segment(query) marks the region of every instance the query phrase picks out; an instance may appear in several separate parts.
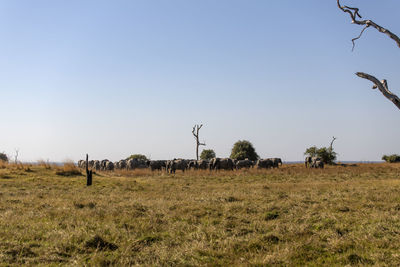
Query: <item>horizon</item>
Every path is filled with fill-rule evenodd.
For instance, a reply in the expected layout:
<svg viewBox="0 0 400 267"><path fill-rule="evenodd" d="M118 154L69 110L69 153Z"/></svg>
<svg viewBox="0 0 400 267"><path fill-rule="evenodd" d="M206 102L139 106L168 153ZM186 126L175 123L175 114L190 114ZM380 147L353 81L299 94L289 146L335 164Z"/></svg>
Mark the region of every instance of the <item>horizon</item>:
<svg viewBox="0 0 400 267"><path fill-rule="evenodd" d="M358 36L363 27L351 24L349 17L337 8L336 1L319 1L295 2L287 0L276 2L233 0L191 2L176 0L166 2L146 1L80 1L56 2L47 0L33 1L4 1L0 20L4 26L0 31L4 41L0 45L0 85L5 113L0 134L0 150L14 159L15 149L19 149L18 161L31 162L48 159L55 162L76 161L88 154L92 158L116 161L134 154L143 154L152 159L195 158L195 141L191 132L193 125L201 123L200 141L207 144L203 149L213 149L218 157L228 157L233 144L239 140L250 140L261 158L280 157L286 162L301 161L305 149L312 146L328 147L333 136L338 137L333 146L340 162L380 162L383 155L400 153L400 118L398 109L368 82L355 76L354 72L363 71L387 80L393 92L398 94L398 48L393 41L374 29L367 29L352 51L351 39ZM399 1L389 0L376 5L376 1L369 0L358 3L353 0L342 4L358 6L363 17L372 20L398 34L400 30L396 12L400 7Z"/></svg>

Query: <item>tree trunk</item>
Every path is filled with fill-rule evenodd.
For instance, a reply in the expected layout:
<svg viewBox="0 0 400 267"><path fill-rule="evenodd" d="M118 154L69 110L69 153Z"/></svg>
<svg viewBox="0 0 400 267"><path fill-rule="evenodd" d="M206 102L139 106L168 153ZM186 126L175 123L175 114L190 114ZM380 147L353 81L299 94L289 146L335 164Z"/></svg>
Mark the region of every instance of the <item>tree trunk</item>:
<svg viewBox="0 0 400 267"><path fill-rule="evenodd" d="M88 154L86 154L86 170L87 182L87 186L91 186L92 184L92 170L89 170L88 161Z"/></svg>
<svg viewBox="0 0 400 267"><path fill-rule="evenodd" d="M196 159L199 160L199 146L203 146L207 145L205 143L201 143L199 140L199 131L203 125L202 124L200 125L195 125L192 130L192 133L196 141Z"/></svg>

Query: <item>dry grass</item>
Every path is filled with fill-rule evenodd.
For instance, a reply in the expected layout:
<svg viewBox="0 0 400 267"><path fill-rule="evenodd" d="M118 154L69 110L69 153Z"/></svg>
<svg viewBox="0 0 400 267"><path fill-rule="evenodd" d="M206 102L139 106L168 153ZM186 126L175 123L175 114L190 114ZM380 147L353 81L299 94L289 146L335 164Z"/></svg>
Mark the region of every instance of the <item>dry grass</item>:
<svg viewBox="0 0 400 267"><path fill-rule="evenodd" d="M46 169L51 169L52 166L51 165L48 160L46 161L42 160L38 160L37 165Z"/></svg>
<svg viewBox="0 0 400 267"><path fill-rule="evenodd" d="M63 177L56 175L57 169L49 169L44 166L30 166L31 172L11 165L0 169L0 262L5 265L105 265L183 265L187 266L210 265L281 265L290 266L375 265L400 266L400 165L379 164L373 165L366 164L355 167L329 167L324 170L310 170L298 165L288 165L278 170L225 172L211 173L207 171L180 173L172 175L144 170L137 172L98 173L93 177L94 185L87 188L84 176Z"/></svg>
<svg viewBox="0 0 400 267"><path fill-rule="evenodd" d="M55 166L54 168L56 171L56 175L65 176L77 176L82 175L81 171L71 160L70 162L66 162L61 166Z"/></svg>

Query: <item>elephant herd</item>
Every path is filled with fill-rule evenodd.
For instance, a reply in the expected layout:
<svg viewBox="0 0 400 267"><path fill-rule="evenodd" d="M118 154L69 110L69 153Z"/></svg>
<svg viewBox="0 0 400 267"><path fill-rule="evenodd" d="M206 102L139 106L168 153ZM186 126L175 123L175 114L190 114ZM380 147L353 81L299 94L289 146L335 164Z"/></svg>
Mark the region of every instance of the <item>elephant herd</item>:
<svg viewBox="0 0 400 267"><path fill-rule="evenodd" d="M324 168L324 163L322 159L318 157L311 157L309 156L305 158L305 167L308 168Z"/></svg>
<svg viewBox="0 0 400 267"><path fill-rule="evenodd" d="M143 160L133 159L125 160L121 160L117 162L112 162L106 159L105 160L98 161L100 160L94 160L88 161L88 167L91 169L99 171L112 171L116 169L124 169L131 170L144 168L148 168L148 162ZM78 167L81 168L85 168L86 166L86 161L82 160L78 160Z"/></svg>
<svg viewBox="0 0 400 267"><path fill-rule="evenodd" d="M99 171L128 170L143 169L148 168L153 171L158 170L164 170L168 173L175 173L177 169L183 171L190 170L237 170L245 168L246 169L252 168L263 169L277 168L282 164L282 160L279 158L275 158L261 159L256 161L252 161L247 159L243 160L235 160L228 158L214 158L210 160L188 160L184 159L162 160L143 160L137 159L121 160L117 162L112 162L108 160L92 160L88 162L88 168ZM86 161L82 160L78 160L78 168L86 168Z"/></svg>

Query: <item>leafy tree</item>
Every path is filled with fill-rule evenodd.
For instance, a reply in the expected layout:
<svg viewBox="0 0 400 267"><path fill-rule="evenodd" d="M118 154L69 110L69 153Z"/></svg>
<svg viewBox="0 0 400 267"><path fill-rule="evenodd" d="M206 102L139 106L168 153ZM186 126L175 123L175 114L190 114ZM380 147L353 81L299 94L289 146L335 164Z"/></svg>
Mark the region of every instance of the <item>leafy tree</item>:
<svg viewBox="0 0 400 267"><path fill-rule="evenodd" d="M318 148L315 146L314 146L307 149L306 150L304 154L305 155L313 157L317 157L321 158L324 163L327 164L333 164L337 157L337 153L331 148L321 147L323 148Z"/></svg>
<svg viewBox="0 0 400 267"><path fill-rule="evenodd" d="M146 161L148 160L146 156L142 154L134 154L130 156L125 160L136 159Z"/></svg>
<svg viewBox="0 0 400 267"><path fill-rule="evenodd" d="M318 148L315 146L313 146L309 148L305 151L304 155L311 156L309 157L314 157L318 156Z"/></svg>
<svg viewBox="0 0 400 267"><path fill-rule="evenodd" d="M393 155L385 155L382 157L382 161L383 160L389 163L393 163L400 162L400 155L396 154L391 154Z"/></svg>
<svg viewBox="0 0 400 267"><path fill-rule="evenodd" d="M4 153L0 153L0 161L7 162L8 162L8 156Z"/></svg>
<svg viewBox="0 0 400 267"><path fill-rule="evenodd" d="M245 140L240 140L235 143L232 149L231 153L230 158L238 160L243 160L247 158L250 160L255 160L259 159L259 157L255 150L254 146L249 141Z"/></svg>
<svg viewBox="0 0 400 267"><path fill-rule="evenodd" d="M208 160L216 157L216 155L214 151L215 150L210 149L206 149L204 150L203 150L200 156L200 159L204 160Z"/></svg>

